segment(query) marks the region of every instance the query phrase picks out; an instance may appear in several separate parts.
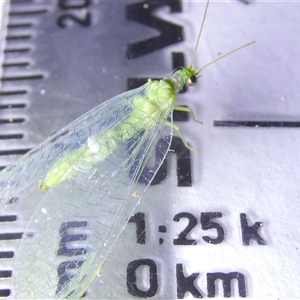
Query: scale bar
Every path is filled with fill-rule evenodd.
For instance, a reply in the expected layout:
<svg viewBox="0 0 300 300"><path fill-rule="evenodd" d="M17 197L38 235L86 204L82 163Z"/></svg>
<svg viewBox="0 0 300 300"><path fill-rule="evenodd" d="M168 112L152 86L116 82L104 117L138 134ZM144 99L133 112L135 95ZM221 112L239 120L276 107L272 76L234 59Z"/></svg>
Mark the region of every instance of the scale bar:
<svg viewBox="0 0 300 300"><path fill-rule="evenodd" d="M224 121L214 121L213 125L216 127L252 127L259 128L257 127L278 128L299 128L300 126L300 121L231 121L226 120Z"/></svg>

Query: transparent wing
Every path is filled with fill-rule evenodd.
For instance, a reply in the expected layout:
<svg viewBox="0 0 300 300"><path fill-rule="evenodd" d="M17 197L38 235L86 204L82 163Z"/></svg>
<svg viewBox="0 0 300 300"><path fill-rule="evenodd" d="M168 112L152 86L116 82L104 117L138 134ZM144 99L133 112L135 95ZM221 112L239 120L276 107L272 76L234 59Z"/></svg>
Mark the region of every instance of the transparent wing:
<svg viewBox="0 0 300 300"><path fill-rule="evenodd" d="M172 134L172 128L164 125L166 120L170 120L169 113L160 116L160 119L150 122L152 128L145 127L123 142L105 160L80 170L70 178L44 192L39 190L39 181L61 153L78 148L90 138L126 120L134 108L132 104L133 98L146 92L146 86L116 97L75 121L37 148L29 153L1 176L2 187L6 188L2 198L3 205L8 206L15 202L27 201L35 207L16 255L16 261L13 278L15 297L24 299L40 298L80 298L96 277L108 254L133 212L145 190L161 165L168 151ZM170 107L165 112L171 112Z"/></svg>
<svg viewBox="0 0 300 300"><path fill-rule="evenodd" d="M131 100L137 95L145 93L145 86L121 94L98 106L57 132L17 161L0 172L0 212L9 208L32 195L32 199L40 199L39 182L45 175L52 165L60 156L77 148L86 143L90 137L98 135L122 121L130 114L133 108Z"/></svg>

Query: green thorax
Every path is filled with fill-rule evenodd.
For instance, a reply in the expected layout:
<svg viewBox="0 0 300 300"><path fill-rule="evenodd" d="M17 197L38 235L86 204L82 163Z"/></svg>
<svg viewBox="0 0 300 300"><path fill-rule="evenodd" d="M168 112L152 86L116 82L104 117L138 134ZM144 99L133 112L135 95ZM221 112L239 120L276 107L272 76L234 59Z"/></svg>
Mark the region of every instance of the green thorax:
<svg viewBox="0 0 300 300"><path fill-rule="evenodd" d="M164 80L168 81L173 85L173 89L176 94L187 84L191 85L195 85L194 81L190 82L192 78L196 80L196 76L199 74L200 70L196 69L192 69L192 66L189 65L187 68L181 68L174 71L171 75L167 76Z"/></svg>

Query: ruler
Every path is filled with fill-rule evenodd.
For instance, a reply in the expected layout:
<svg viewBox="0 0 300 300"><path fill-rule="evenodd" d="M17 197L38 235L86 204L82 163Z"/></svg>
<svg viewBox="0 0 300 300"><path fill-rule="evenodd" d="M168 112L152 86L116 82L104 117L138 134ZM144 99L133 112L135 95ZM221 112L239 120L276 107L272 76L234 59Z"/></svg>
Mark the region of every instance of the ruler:
<svg viewBox="0 0 300 300"><path fill-rule="evenodd" d="M99 277L85 294L86 299L130 299L151 297L155 299L191 299L203 297L296 298L300 296L297 279L300 275L297 266L299 254L299 230L297 223L300 210L298 185L300 172L298 165L299 101L298 41L295 37L299 26L292 20L297 18L298 3L263 2L258 1L245 4L238 0L224 3L212 2L208 15L196 63L200 66L239 45L254 39L257 44L205 70L200 79L199 89L180 94L179 101L193 108L204 124L200 128L184 115L175 116L193 147L199 149L199 154L185 152L178 138L173 140L172 151L155 185L151 187L114 248ZM104 2L88 0L61 1L12 1L3 5L1 46L0 135L0 166L3 168L44 140L48 136L85 112L115 95L141 84L149 78L160 78L190 59L205 2L158 1ZM25 207L0 215L0 278L0 297L15 298L12 285L14 258L29 216ZM71 231L80 232L80 224L71 224Z"/></svg>

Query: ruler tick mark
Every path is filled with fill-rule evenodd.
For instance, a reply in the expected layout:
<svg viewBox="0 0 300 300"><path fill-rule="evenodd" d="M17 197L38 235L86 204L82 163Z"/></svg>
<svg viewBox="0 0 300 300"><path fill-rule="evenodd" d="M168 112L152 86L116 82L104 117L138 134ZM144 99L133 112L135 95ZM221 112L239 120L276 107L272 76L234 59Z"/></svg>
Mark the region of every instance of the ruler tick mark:
<svg viewBox="0 0 300 300"><path fill-rule="evenodd" d="M11 62L7 63L3 63L2 66L3 68L10 67L26 67L30 65L29 62Z"/></svg>
<svg viewBox="0 0 300 300"><path fill-rule="evenodd" d="M9 289L1 289L0 292L0 297L6 297L10 296L11 290Z"/></svg>
<svg viewBox="0 0 300 300"><path fill-rule="evenodd" d="M11 155L23 155L30 151L32 149L30 148L26 149L17 149L5 150L1 150L0 152L0 156Z"/></svg>
<svg viewBox="0 0 300 300"><path fill-rule="evenodd" d="M44 76L41 74L37 74L35 75L30 75L14 76L0 77L0 81L14 81L25 80L29 80L42 79Z"/></svg>
<svg viewBox="0 0 300 300"><path fill-rule="evenodd" d="M13 48L9 49L4 49L4 53L8 53L21 52L26 52L30 51L30 48Z"/></svg>
<svg viewBox="0 0 300 300"><path fill-rule="evenodd" d="M13 258L14 256L14 252L12 251L1 251L0 254L0 259L4 259Z"/></svg>
<svg viewBox="0 0 300 300"><path fill-rule="evenodd" d="M31 37L31 35L27 34L29 35L22 35L10 36L6 36L6 40L13 40L24 39L22 40L26 39L30 39Z"/></svg>
<svg viewBox="0 0 300 300"><path fill-rule="evenodd" d="M1 270L0 273L0 278L10 278L12 274L12 271L10 270Z"/></svg>
<svg viewBox="0 0 300 300"><path fill-rule="evenodd" d="M15 232L13 233L6 233L0 234L0 241L7 240L14 240L21 239L23 235L23 232Z"/></svg>
<svg viewBox="0 0 300 300"><path fill-rule="evenodd" d="M3 215L5 216L0 216L0 222L12 222L17 220L17 216L15 215Z"/></svg>
<svg viewBox="0 0 300 300"><path fill-rule="evenodd" d="M26 104L20 103L18 104L10 104L0 105L0 110L3 109L8 109L21 108L25 108L26 106Z"/></svg>
<svg viewBox="0 0 300 300"><path fill-rule="evenodd" d="M0 91L0 96L9 96L18 95L22 95L27 94L27 91L25 90L14 90L12 91Z"/></svg>
<svg viewBox="0 0 300 300"><path fill-rule="evenodd" d="M0 140L16 139L21 139L25 136L22 134L8 134L6 135L0 135Z"/></svg>
<svg viewBox="0 0 300 300"><path fill-rule="evenodd" d="M39 14L48 12L48 10L46 9L42 9L38 10L29 10L25 11L27 10L21 11L13 11L9 12L9 16L22 15L35 14Z"/></svg>
<svg viewBox="0 0 300 300"><path fill-rule="evenodd" d="M25 119L23 118L12 118L8 119L0 119L0 125L3 124L10 124L17 123L21 123L25 122Z"/></svg>
<svg viewBox="0 0 300 300"><path fill-rule="evenodd" d="M7 28L12 29L23 27L31 27L32 25L32 23L11 23L13 24L9 24L8 23Z"/></svg>

